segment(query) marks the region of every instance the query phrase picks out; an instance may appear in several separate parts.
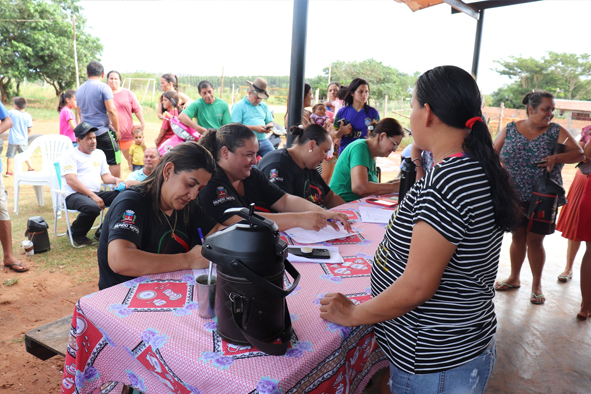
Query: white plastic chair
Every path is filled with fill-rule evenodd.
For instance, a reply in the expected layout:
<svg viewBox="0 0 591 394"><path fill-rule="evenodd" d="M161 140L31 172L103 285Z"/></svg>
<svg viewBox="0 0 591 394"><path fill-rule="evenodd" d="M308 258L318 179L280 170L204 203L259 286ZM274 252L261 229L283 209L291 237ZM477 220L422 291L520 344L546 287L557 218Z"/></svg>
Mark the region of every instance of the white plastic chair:
<svg viewBox="0 0 591 394"><path fill-rule="evenodd" d="M69 213L80 213L76 210L67 208L66 199L66 194L64 190L62 190L61 175L60 164L57 162L52 165L51 176L52 182L51 187L52 199L54 202L54 234L59 237L64 235L68 235L70 240L71 245L75 248L81 248L88 245L76 245L72 237ZM58 221L61 217L65 217L66 221L67 231L62 233L58 233L57 228ZM113 190L116 185L110 184L100 184L103 191ZM102 224L105 210L107 207L101 211L99 222L99 224L90 229L98 229ZM93 242L94 245L99 242Z"/></svg>
<svg viewBox="0 0 591 394"><path fill-rule="evenodd" d="M33 185L39 206L44 206L44 195L43 190L44 186L52 187L53 183L52 177L54 173L53 166L54 164L66 150L73 148L73 144L69 137L61 135L45 135L34 139L25 152L15 155L14 185L14 212L18 214L19 193L20 185L23 184ZM41 149L42 164L41 169L36 171L23 171L22 167L25 161L30 159L37 148ZM53 201L54 209L57 204Z"/></svg>

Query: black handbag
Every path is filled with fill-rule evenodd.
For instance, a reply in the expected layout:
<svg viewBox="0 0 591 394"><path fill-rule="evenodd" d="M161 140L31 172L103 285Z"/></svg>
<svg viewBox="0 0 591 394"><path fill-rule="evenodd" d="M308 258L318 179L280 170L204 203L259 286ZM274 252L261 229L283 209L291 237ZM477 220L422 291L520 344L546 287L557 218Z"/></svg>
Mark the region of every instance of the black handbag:
<svg viewBox="0 0 591 394"><path fill-rule="evenodd" d="M204 241L202 255L216 264L217 272L216 303L217 329L220 336L230 343L241 345L251 345L270 355L284 355L289 347L293 333L289 312L285 298L295 289L300 279L300 274L286 258L287 254L287 243L280 239L277 225L273 221L255 214L252 206L250 211L246 208L233 208L225 211L245 218L230 227L209 236ZM284 289L285 270L289 273L293 280L289 287Z"/></svg>
<svg viewBox="0 0 591 394"><path fill-rule="evenodd" d="M553 233L555 226L557 209L558 207L558 198L565 195L565 191L563 187L550 178L548 172L545 168L542 174L536 182L533 188L532 195L530 199L528 211L526 215L529 220L528 222L527 231L530 231L535 221L550 225L550 229Z"/></svg>

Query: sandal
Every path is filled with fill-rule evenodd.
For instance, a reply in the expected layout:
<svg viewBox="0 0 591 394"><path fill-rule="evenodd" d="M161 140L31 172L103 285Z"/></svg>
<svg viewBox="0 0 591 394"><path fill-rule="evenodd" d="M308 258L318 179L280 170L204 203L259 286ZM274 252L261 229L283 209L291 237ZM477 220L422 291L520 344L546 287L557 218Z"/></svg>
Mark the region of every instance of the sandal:
<svg viewBox="0 0 591 394"><path fill-rule="evenodd" d="M18 263L4 264L4 267L8 268L16 272L25 272L29 270L30 269L26 266L24 266L22 262L20 262Z"/></svg>
<svg viewBox="0 0 591 394"><path fill-rule="evenodd" d="M6 177L10 177L14 175L13 174L12 172L6 172L4 176Z"/></svg>
<svg viewBox="0 0 591 394"><path fill-rule="evenodd" d="M531 295L530 302L535 305L540 305L545 303L545 297L543 294L537 295L536 294L532 292ZM541 298L543 300L538 300Z"/></svg>
<svg viewBox="0 0 591 394"><path fill-rule="evenodd" d="M520 286L513 286L503 281L499 282L496 282L494 286L495 290L498 291L503 291L512 290L520 288Z"/></svg>
<svg viewBox="0 0 591 394"><path fill-rule="evenodd" d="M563 275L559 275L558 277L558 281L565 283L569 280L572 279L572 274L567 276Z"/></svg>
<svg viewBox="0 0 591 394"><path fill-rule="evenodd" d="M35 171L35 169L33 168L29 168L28 171Z"/></svg>

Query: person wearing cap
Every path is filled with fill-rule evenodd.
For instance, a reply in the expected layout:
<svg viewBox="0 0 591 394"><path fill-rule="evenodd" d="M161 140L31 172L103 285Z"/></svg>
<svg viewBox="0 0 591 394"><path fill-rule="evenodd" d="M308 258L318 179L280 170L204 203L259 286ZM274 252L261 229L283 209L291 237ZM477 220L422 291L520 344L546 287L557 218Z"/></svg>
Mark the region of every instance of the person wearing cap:
<svg viewBox="0 0 591 394"><path fill-rule="evenodd" d="M96 127L92 126L86 122L82 122L74 130L78 147L65 151L60 160L60 165L62 181L62 188L66 194L66 203L69 209L73 209L80 212L77 218L70 227L72 238L77 245L90 245L93 241L86 236L100 212L105 206L109 206L118 194L118 191L100 191L102 182L108 184L118 184L123 181L110 173L105 153L97 148ZM98 230L94 239L98 239Z"/></svg>
<svg viewBox="0 0 591 394"><path fill-rule="evenodd" d="M92 126L96 127L96 144L97 148L105 153L106 157L111 173L116 176L120 175L121 152L119 142L121 138L118 113L114 101L113 91L106 83L102 82L104 75L104 67L97 61L91 61L87 66L87 74L88 80L76 90L77 111L82 122L86 122Z"/></svg>
<svg viewBox="0 0 591 394"><path fill-rule="evenodd" d="M273 129L273 116L266 103L261 102L264 99L268 99L269 95L267 91L267 81L263 78L259 77L253 82L247 81L250 87L248 94L241 100L232 106L231 122L242 123L254 132L257 138L259 147L258 156L263 157L268 153L274 150L273 146L267 138L267 133Z"/></svg>

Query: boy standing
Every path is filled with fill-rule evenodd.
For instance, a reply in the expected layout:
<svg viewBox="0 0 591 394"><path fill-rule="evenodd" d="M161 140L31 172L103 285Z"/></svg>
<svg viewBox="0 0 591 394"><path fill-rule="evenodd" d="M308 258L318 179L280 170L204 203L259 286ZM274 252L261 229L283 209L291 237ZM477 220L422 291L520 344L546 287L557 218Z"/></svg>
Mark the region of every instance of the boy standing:
<svg viewBox="0 0 591 394"><path fill-rule="evenodd" d="M33 125L31 115L25 111L27 104L26 98L20 97L13 97L14 109L9 111L9 117L11 118L13 125L9 132L8 147L6 155L7 159L7 170L5 176L9 177L13 175L13 165L15 154L23 152L28 148L28 137L31 131ZM34 170L29 160L26 161L29 171L34 171Z"/></svg>

